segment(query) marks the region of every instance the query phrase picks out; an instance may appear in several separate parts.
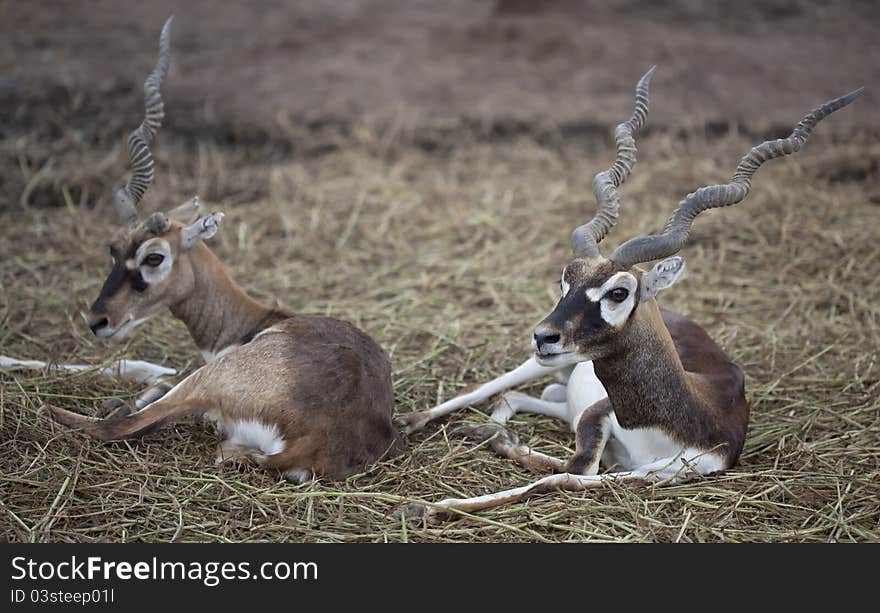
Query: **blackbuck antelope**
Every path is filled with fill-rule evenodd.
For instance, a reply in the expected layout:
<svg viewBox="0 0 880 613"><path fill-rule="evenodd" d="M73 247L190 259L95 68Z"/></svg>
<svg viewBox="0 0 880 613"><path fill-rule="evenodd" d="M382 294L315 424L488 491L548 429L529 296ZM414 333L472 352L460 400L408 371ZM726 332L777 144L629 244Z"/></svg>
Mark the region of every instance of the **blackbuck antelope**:
<svg viewBox="0 0 880 613"><path fill-rule="evenodd" d="M167 308L186 325L207 363L164 394L141 407L121 406L108 418L89 417L49 405L53 419L105 441L138 438L166 421L199 413L215 424L223 439L218 450L218 461L234 458L250 459L267 468L279 470L287 479L299 483L317 474L340 480L401 449L401 440L393 424L393 396L389 358L380 345L349 323L328 317L296 315L258 303L239 288L204 242L216 233L224 214L216 212L196 219L199 207L197 198L166 214L154 213L141 222L137 205L153 181L153 161L149 146L164 116L159 87L169 67L170 53L170 18L161 32L159 60L144 84L146 119L130 136L128 147L132 167L130 180L115 195L115 208L125 228L109 246L114 265L90 311L90 327L97 336L117 339Z"/></svg>
<svg viewBox="0 0 880 613"><path fill-rule="evenodd" d="M606 259L597 246L618 220L619 188L631 172L637 154L633 135L645 124L652 69L638 82L634 115L616 128L617 158L610 169L595 176L593 183L598 211L591 221L577 228L572 235L573 258L562 272L560 300L553 311L535 328L532 341L535 356L515 370L431 410L408 415L405 421L411 430L421 427L431 419L483 399L511 386L553 373L561 380L545 389L540 399L512 393L503 397L492 415L498 424L461 428L464 434L490 440L493 449L531 469L557 472L527 486L472 498L443 500L427 509L418 506L402 509L403 515L423 514L440 519L454 511L470 512L496 506L557 489L581 491L611 480L675 481L725 470L735 465L743 448L749 417L749 406L744 393L744 374L698 324L683 316L658 307L656 294L672 286L685 269L684 260L674 255L686 244L695 216L708 209L736 204L749 194L753 174L765 161L799 151L820 119L852 102L862 89L823 104L804 117L788 138L761 143L743 158L729 184L702 187L682 200L660 235L635 237L619 246ZM522 411L543 414L567 420L576 434L576 452L567 462L532 451L502 426L512 414ZM636 264L662 260L645 272ZM599 474L600 462L609 472Z"/></svg>

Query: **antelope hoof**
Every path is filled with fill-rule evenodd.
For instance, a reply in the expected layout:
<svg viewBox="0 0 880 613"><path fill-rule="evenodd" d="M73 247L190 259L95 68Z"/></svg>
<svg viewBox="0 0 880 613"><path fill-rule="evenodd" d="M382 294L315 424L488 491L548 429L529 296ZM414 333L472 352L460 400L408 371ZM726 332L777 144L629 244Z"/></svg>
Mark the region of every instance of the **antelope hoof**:
<svg viewBox="0 0 880 613"><path fill-rule="evenodd" d="M404 520L411 525L418 525L424 523L438 523L447 519L447 514L434 508L418 503L410 503L397 508L392 514L393 519Z"/></svg>
<svg viewBox="0 0 880 613"><path fill-rule="evenodd" d="M134 407L128 402L122 399L116 398L112 398L103 402L101 407L97 412L97 418L106 419L113 417L121 417L129 415L135 412Z"/></svg>
<svg viewBox="0 0 880 613"><path fill-rule="evenodd" d="M394 510L392 514L393 519L403 519L408 521L421 520L426 516L426 508L424 505L417 503L408 503Z"/></svg>
<svg viewBox="0 0 880 613"><path fill-rule="evenodd" d="M404 430L405 434L410 434L423 428L431 420L425 411L417 411L406 414L396 416L395 420Z"/></svg>

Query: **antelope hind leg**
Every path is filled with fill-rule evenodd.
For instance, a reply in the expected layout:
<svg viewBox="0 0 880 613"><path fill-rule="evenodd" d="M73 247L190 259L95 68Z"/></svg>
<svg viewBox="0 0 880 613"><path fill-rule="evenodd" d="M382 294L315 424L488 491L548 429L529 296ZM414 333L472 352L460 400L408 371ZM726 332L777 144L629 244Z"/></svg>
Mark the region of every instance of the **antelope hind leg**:
<svg viewBox="0 0 880 613"><path fill-rule="evenodd" d="M513 461L531 471L540 474L545 474L549 472L558 472L563 471L566 463L557 458L533 450L527 445L520 442L518 436L499 424L484 424L475 426L463 426L455 429L451 434L481 441L488 441L493 450L500 455Z"/></svg>

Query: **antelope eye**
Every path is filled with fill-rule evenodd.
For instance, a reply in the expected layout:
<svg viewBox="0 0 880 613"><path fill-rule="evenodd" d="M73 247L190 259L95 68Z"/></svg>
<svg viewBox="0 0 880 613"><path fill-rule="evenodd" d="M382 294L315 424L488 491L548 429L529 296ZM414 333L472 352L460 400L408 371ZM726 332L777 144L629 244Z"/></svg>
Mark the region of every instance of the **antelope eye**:
<svg viewBox="0 0 880 613"><path fill-rule="evenodd" d="M616 288L610 291L605 295L610 299L615 302L620 303L626 300L629 295L629 291L625 288Z"/></svg>
<svg viewBox="0 0 880 613"><path fill-rule="evenodd" d="M146 265L152 267L158 267L164 260L163 254L153 253L146 256L142 261L142 265Z"/></svg>

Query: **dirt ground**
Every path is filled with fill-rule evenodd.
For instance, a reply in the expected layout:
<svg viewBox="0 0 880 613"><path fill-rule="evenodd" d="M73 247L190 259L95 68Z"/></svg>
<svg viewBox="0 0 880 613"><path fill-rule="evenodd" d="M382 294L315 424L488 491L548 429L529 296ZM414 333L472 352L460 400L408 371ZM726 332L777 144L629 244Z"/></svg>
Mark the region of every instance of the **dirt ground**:
<svg viewBox="0 0 880 613"><path fill-rule="evenodd" d="M0 2L0 356L98 364L127 356L192 369L201 361L182 325L164 316L114 345L92 338L82 316L109 270L105 244L115 226L109 196L125 177L124 140L143 113L141 84L153 61L163 19L175 9L172 67L165 84L166 120L154 147L158 175L143 210L166 209L198 193L208 208L226 211L223 229L210 244L249 293L299 312L329 314L353 321L374 336L392 355L398 412L423 409L517 365L527 356L530 329L553 307L571 230L593 213L591 178L613 160L613 126L631 113L634 81L655 63L649 128L639 138L639 164L623 190L622 216L605 249L633 235L658 230L681 197L701 185L726 180L749 147L766 138L782 136L813 106L865 84L864 97L824 121L803 152L760 169L747 202L701 216L685 250L688 273L660 302L700 322L746 372L753 417L740 465L725 474L682 485L658 487L612 485L590 494L555 494L440 525L405 525L391 515L401 503L479 494L524 484L535 478L481 446L449 436L455 425L484 421L491 404L461 411L408 438L406 454L341 484L320 481L297 487L250 467L213 467L214 434L192 420L181 421L135 444L103 445L57 427L38 408L46 401L89 413L106 398L137 395L137 387L84 375L0 371L0 538L9 541L875 541L880 539L880 316L876 266L880 258L879 10L874 2L824 3L790 0L733 3L612 1L258 2L47 3ZM564 458L575 444L564 425L531 415L513 419L511 428L535 448Z"/></svg>

